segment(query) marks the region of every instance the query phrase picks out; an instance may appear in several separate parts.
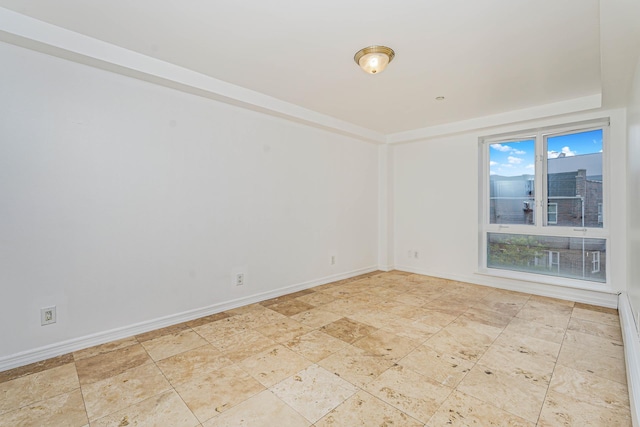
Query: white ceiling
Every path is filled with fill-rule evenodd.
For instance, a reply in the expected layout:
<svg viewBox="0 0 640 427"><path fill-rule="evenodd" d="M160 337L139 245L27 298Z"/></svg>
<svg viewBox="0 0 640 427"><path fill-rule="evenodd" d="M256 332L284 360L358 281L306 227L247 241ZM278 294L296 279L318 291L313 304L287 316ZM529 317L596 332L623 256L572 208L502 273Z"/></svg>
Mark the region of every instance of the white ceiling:
<svg viewBox="0 0 640 427"><path fill-rule="evenodd" d="M0 0L0 6L27 16L213 77L382 134L392 134L601 94L608 107L626 104L625 80L630 81L638 51L638 8L633 0L414 0L384 1L324 0L320 2L293 0L198 0L177 2L173 0L121 0L99 1L75 0ZM397 56L382 75L367 75L353 61L354 52L373 43L393 47ZM445 101L435 101L436 96L446 96Z"/></svg>

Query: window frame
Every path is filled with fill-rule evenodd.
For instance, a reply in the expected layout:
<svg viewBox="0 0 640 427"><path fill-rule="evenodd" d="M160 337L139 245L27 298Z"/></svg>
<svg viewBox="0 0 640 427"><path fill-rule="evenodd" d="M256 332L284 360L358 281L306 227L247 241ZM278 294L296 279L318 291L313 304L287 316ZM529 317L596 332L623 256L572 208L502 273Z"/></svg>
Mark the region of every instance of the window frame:
<svg viewBox="0 0 640 427"><path fill-rule="evenodd" d="M554 251L548 250L548 268L549 270L553 270L556 265L556 269L559 273L560 265L560 252L558 251ZM554 259L556 260L554 263Z"/></svg>
<svg viewBox="0 0 640 427"><path fill-rule="evenodd" d="M603 219L604 215L603 214L603 203L598 203L598 207L597 216L598 214L597 220L599 224L604 224Z"/></svg>
<svg viewBox="0 0 640 427"><path fill-rule="evenodd" d="M599 251L593 251L591 252L592 256L592 267L591 272L592 274L601 272L600 271L600 262L601 252Z"/></svg>
<svg viewBox="0 0 640 427"><path fill-rule="evenodd" d="M558 214L558 203L554 202L549 202L551 203L547 203L547 224L557 224ZM555 214L555 218L552 222L549 218L549 215L552 213L549 211L549 207L552 205L555 206L555 212L553 212L554 216Z"/></svg>
<svg viewBox="0 0 640 427"><path fill-rule="evenodd" d="M487 239L488 233L522 234L536 236L549 236L605 239L605 265L611 265L609 257L610 239L608 220L602 223L602 228L586 227L559 226L548 222L547 175L547 137L550 137L601 129L603 138L602 159L603 192L602 209L603 219L608 218L609 202L610 170L608 161L610 125L609 117L599 119L556 126L551 126L479 137L479 182L478 274L584 289L601 290L610 286L610 268L606 272L605 282L592 281L587 278L578 279L487 267ZM535 139L535 183L534 218L542 220L535 220L533 225L525 224L490 224L490 144L507 143L526 139Z"/></svg>

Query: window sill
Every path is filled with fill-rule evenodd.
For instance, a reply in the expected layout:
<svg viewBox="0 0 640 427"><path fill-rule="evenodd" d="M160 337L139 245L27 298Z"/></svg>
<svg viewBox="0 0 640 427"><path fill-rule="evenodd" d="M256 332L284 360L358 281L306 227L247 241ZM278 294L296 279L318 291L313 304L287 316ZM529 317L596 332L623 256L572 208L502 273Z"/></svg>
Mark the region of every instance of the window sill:
<svg viewBox="0 0 640 427"><path fill-rule="evenodd" d="M482 268L477 270L476 274L504 279L516 280L521 281L549 285L584 290L614 294L620 293L613 289L609 283L596 282L566 278L562 277L514 271L489 268Z"/></svg>

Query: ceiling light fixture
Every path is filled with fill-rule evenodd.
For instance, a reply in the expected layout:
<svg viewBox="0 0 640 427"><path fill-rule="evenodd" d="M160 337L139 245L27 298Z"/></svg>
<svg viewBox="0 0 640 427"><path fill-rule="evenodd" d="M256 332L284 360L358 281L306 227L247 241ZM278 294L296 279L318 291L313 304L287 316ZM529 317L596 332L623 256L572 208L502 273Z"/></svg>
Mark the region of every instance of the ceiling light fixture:
<svg viewBox="0 0 640 427"><path fill-rule="evenodd" d="M376 74L382 72L393 59L396 53L391 48L384 46L377 46L373 45L359 50L354 56L354 61L366 72L370 74Z"/></svg>

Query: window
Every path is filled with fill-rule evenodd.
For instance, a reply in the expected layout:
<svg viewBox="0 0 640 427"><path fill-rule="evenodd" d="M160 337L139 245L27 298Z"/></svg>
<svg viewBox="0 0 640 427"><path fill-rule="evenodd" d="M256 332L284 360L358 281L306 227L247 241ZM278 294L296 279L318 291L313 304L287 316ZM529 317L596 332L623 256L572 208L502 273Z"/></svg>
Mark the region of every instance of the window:
<svg viewBox="0 0 640 427"><path fill-rule="evenodd" d="M555 270L559 272L560 266L560 255L559 251L548 251L549 265L549 269L551 270Z"/></svg>
<svg viewBox="0 0 640 427"><path fill-rule="evenodd" d="M550 224L557 224L557 208L558 204L556 203L549 203L547 209L547 223Z"/></svg>
<svg viewBox="0 0 640 427"><path fill-rule="evenodd" d="M592 257L592 273L596 273L600 272L600 251L596 251L591 253Z"/></svg>
<svg viewBox="0 0 640 427"><path fill-rule="evenodd" d="M566 283L563 279L573 279L593 282L606 282L605 260L608 233L602 216L606 181L603 158L606 148L607 122L601 121L587 124L538 130L505 136L483 138L480 142L483 161L482 172L481 227L483 244L480 256L480 268L490 273L498 274L497 270L511 271L556 276L558 285Z"/></svg>
<svg viewBox="0 0 640 427"><path fill-rule="evenodd" d="M598 203L598 214L597 212L598 218L598 223L601 224L603 223L603 214L602 203Z"/></svg>

